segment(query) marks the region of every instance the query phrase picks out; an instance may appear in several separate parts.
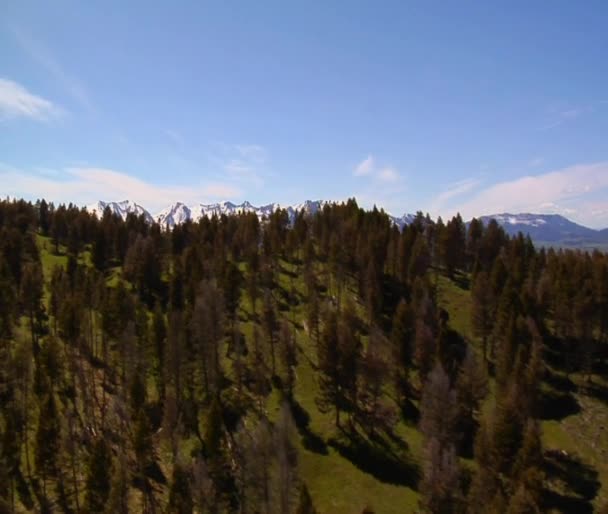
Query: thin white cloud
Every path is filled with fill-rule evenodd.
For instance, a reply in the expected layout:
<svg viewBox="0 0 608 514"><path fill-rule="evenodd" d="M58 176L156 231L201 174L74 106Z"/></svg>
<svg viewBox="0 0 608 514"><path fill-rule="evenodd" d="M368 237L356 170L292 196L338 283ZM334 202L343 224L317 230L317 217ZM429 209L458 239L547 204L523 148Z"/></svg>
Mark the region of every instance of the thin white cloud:
<svg viewBox="0 0 608 514"><path fill-rule="evenodd" d="M592 227L608 227L608 214L597 214L608 210L608 161L591 164L581 164L534 176L525 176L513 180L495 184L481 191L468 201L445 209L440 214L452 215L459 211L466 218L488 214L507 212L515 213L526 212L553 212L571 216L576 221Z"/></svg>
<svg viewBox="0 0 608 514"><path fill-rule="evenodd" d="M390 182L388 183L397 182L400 178L398 172L392 167L386 167L378 171L377 177L380 181L385 182Z"/></svg>
<svg viewBox="0 0 608 514"><path fill-rule="evenodd" d="M263 187L264 181L261 175L257 172L255 167L248 163L237 159L233 159L225 163L223 168L228 177L242 182L247 181L258 187Z"/></svg>
<svg viewBox="0 0 608 514"><path fill-rule="evenodd" d="M207 202L239 197L243 194L240 189L228 184L216 182L210 182L179 186L154 184L122 172L103 168L87 167L77 167L58 171L57 175L13 168L6 166L0 166L0 181L3 185L2 194L14 197L21 197L33 199L42 198L52 201L66 203L71 202L80 205L86 205L101 200L111 201L132 200L149 210L152 214L172 203L179 201L186 203Z"/></svg>
<svg viewBox="0 0 608 514"><path fill-rule="evenodd" d="M454 198L470 192L480 184L480 180L472 177L471 178L467 178L449 185L447 189L443 191L435 197L431 204L431 211L436 212L441 211L448 202Z"/></svg>
<svg viewBox="0 0 608 514"><path fill-rule="evenodd" d="M371 174L374 169L375 164L373 156L371 154L358 164L355 168L353 174L356 176L365 176Z"/></svg>
<svg viewBox="0 0 608 514"><path fill-rule="evenodd" d="M222 179L230 181L236 181L242 186L246 185L260 188L264 185L265 181L272 173L269 168L269 154L267 150L264 146L257 144L232 144L216 141L212 143L212 150L207 157L213 169L220 171Z"/></svg>
<svg viewBox="0 0 608 514"><path fill-rule="evenodd" d="M23 51L27 55L45 69L65 91L83 107L90 111L94 110L93 105L85 88L79 80L67 73L46 47L42 43L20 28L13 26L12 31L17 42Z"/></svg>
<svg viewBox="0 0 608 514"><path fill-rule="evenodd" d="M352 174L356 177L365 177L379 183L395 183L401 181L401 176L395 168L391 166L378 167L374 157L370 154L355 167Z"/></svg>
<svg viewBox="0 0 608 514"><path fill-rule="evenodd" d="M23 117L41 121L46 121L50 119L61 115L62 110L50 101L34 94L30 92L23 86L11 80L0 78L0 119L7 119Z"/></svg>

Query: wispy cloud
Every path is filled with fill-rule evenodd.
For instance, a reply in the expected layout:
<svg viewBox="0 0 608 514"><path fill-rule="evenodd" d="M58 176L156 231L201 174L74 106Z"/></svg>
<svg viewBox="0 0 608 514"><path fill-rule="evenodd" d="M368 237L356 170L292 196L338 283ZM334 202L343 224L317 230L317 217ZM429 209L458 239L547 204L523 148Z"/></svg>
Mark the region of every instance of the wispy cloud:
<svg viewBox="0 0 608 514"><path fill-rule="evenodd" d="M366 177L380 183L395 183L400 181L401 177L398 171L393 166L378 166L374 157L370 154L363 160L356 165L353 171L353 175L356 177Z"/></svg>
<svg viewBox="0 0 608 514"><path fill-rule="evenodd" d="M380 181L385 182L397 182L400 178L399 174L394 168L389 166L379 170L377 176Z"/></svg>
<svg viewBox="0 0 608 514"><path fill-rule="evenodd" d="M264 180L261 174L256 167L249 163L238 159L233 159L223 164L223 169L228 178L236 180L240 182L247 182L257 187L262 187L264 183Z"/></svg>
<svg viewBox="0 0 608 514"><path fill-rule="evenodd" d="M589 226L600 227L608 226L608 186L608 161L591 164L581 164L534 176L530 175L495 184L480 191L468 201L445 208L439 213L452 215L459 211L465 218L502 212L554 212L572 216L577 221Z"/></svg>
<svg viewBox="0 0 608 514"><path fill-rule="evenodd" d="M371 154L354 168L353 175L358 178L357 184L364 184L364 188L358 190L354 195L359 204L367 208L371 208L375 206L386 209L390 213L399 215L402 214L404 194L407 188L403 178L396 168L386 165L382 166L378 166L374 157Z"/></svg>
<svg viewBox="0 0 608 514"><path fill-rule="evenodd" d="M261 188L264 184L266 180L271 174L269 170L269 152L264 146L257 144L231 144L217 141L212 143L212 147L209 153L208 158L212 166L219 174L223 179L239 183L241 187L250 186Z"/></svg>
<svg viewBox="0 0 608 514"><path fill-rule="evenodd" d="M359 163L355 168L353 172L354 176L362 176L369 175L374 169L374 159L371 154Z"/></svg>
<svg viewBox="0 0 608 514"><path fill-rule="evenodd" d="M12 32L17 42L25 54L45 69L66 92L84 108L93 112L93 105L86 89L80 81L65 71L59 62L45 46L43 43L37 40L24 30L18 27L13 27Z"/></svg>
<svg viewBox="0 0 608 514"><path fill-rule="evenodd" d="M117 201L128 199L135 201L154 213L172 203L179 201L190 203L215 201L230 198L239 198L242 194L241 190L229 184L218 182L203 182L180 186L156 184L143 180L123 172L109 169L92 167L77 167L59 170L55 173L49 173L47 169L43 174L38 170L24 170L0 164L0 180L3 185L3 194L14 197L41 198L57 202L75 202L84 205L100 200Z"/></svg>
<svg viewBox="0 0 608 514"><path fill-rule="evenodd" d="M431 211L434 212L442 211L447 203L452 199L470 192L478 186L482 182L477 178L471 177L459 181L449 185L446 189L437 195L431 203Z"/></svg>
<svg viewBox="0 0 608 514"><path fill-rule="evenodd" d="M34 94L30 92L23 86L11 80L0 78L0 120L23 117L41 121L45 121L60 116L64 111L50 101Z"/></svg>

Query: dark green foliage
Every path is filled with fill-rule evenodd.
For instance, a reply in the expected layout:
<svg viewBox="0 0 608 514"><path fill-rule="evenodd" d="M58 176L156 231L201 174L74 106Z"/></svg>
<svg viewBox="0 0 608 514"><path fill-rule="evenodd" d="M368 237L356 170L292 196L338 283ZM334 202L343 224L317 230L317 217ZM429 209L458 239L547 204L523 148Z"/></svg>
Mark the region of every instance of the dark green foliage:
<svg viewBox="0 0 608 514"><path fill-rule="evenodd" d="M173 470L173 475L169 493L169 503L168 508L169 512L177 514L191 514L193 511L193 500L190 482L190 474L184 464L176 463Z"/></svg>
<svg viewBox="0 0 608 514"><path fill-rule="evenodd" d="M39 412L38 423L35 440L35 449L34 458L36 470L44 479L55 476L57 469L57 463L60 441L60 429L56 403L53 392L47 390L39 408Z"/></svg>
<svg viewBox="0 0 608 514"><path fill-rule="evenodd" d="M401 233L381 210L362 211L353 199L341 205L326 205L314 216L299 214L291 227L286 211L278 211L262 221L252 214L206 218L165 231L133 215L124 221L107 210L101 220L75 207L0 201L0 510L86 512L315 512L314 503L325 512L327 493L313 500L303 478L317 491L335 478L310 476L329 459L346 459L376 480L418 487L421 510L432 512L537 512L566 501L551 490L558 467L544 448L539 419L551 418L565 405L587 409L584 397L604 398L605 345L608 340L608 259L605 254L535 249L527 237L507 237L495 222L465 224L459 216L435 223L420 213ZM600 488L590 479L577 503L581 505ZM558 479L569 485L575 472L564 467ZM411 444L410 433L419 427L423 445ZM360 512L363 502L347 507ZM308 453L299 456L300 441Z"/></svg>
<svg viewBox="0 0 608 514"><path fill-rule="evenodd" d="M494 320L494 299L488 276L486 272L482 271L475 276L472 291L472 326L474 333L482 339L482 349L484 361L487 361L487 351L488 339L491 334Z"/></svg>
<svg viewBox="0 0 608 514"><path fill-rule="evenodd" d="M89 513L103 512L110 492L111 468L111 454L107 444L102 437L93 442L93 447L89 457L88 468L85 487L85 507Z"/></svg>
<svg viewBox="0 0 608 514"><path fill-rule="evenodd" d="M222 284L224 295L226 311L230 320L234 321L240 300L241 294L242 276L237 266L233 262L228 262L225 267Z"/></svg>

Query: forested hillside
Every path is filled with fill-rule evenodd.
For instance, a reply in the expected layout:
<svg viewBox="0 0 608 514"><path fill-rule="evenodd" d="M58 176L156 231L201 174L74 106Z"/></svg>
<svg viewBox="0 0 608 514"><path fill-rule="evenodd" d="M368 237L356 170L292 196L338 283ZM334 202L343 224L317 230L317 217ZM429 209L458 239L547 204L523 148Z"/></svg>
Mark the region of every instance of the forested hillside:
<svg viewBox="0 0 608 514"><path fill-rule="evenodd" d="M420 215L400 232L384 212L362 210L352 199L343 205L326 205L314 215L299 214L291 225L286 212L279 210L261 222L254 213L200 219L166 231L133 214L124 221L107 210L100 219L79 208L40 203L0 201L0 512L293 513L467 513L602 512L608 502L608 383L606 379L608 326L608 255L537 249L528 238L507 236L496 222L433 221Z"/></svg>

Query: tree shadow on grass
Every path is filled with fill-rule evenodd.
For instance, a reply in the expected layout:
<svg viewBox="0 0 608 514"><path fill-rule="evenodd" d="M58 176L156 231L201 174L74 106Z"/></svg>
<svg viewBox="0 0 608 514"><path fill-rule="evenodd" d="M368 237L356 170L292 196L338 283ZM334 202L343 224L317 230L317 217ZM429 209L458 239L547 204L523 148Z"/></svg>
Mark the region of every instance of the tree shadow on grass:
<svg viewBox="0 0 608 514"><path fill-rule="evenodd" d="M540 411L540 418L544 420L561 420L571 415L577 414L582 410L576 399L572 394L566 393L562 393L552 390L542 390L539 403Z"/></svg>
<svg viewBox="0 0 608 514"><path fill-rule="evenodd" d="M544 381L557 391L564 393L571 393L576 390L576 386L572 380L568 377L561 374L556 373L549 368L547 368L544 377Z"/></svg>
<svg viewBox="0 0 608 514"><path fill-rule="evenodd" d="M451 277L451 281L461 289L464 290L469 290L471 281L470 282L470 277L466 274L459 272L455 272L453 276Z"/></svg>
<svg viewBox="0 0 608 514"><path fill-rule="evenodd" d="M386 443L371 442L355 431L344 432L338 437L329 439L329 445L336 449L340 455L348 460L362 471L371 475L382 482L397 485L405 486L415 489L419 481L420 475L418 467L411 459L408 453L404 451L394 452L389 449L390 444Z"/></svg>
<svg viewBox="0 0 608 514"><path fill-rule="evenodd" d="M307 411L299 404L294 397L290 401L291 412L298 431L302 438L302 444L309 451L323 455L327 455L328 451L327 446L324 440L310 429L310 417Z"/></svg>
<svg viewBox="0 0 608 514"><path fill-rule="evenodd" d="M583 462L575 456L562 451L545 451L543 468L549 481L558 481L566 487L566 492L557 492L553 490L545 490L543 494L543 503L546 509L557 509L563 512L593 513L592 501L596 496L601 485L599 481L597 470Z"/></svg>
<svg viewBox="0 0 608 514"><path fill-rule="evenodd" d="M584 385L581 392L588 396L592 397L604 403L604 404L608 404L608 388L600 384L593 382L589 382Z"/></svg>
<svg viewBox="0 0 608 514"><path fill-rule="evenodd" d="M419 421L420 417L420 412L418 406L409 399L405 399L407 400L402 401L400 406L403 419L413 425L417 425Z"/></svg>

